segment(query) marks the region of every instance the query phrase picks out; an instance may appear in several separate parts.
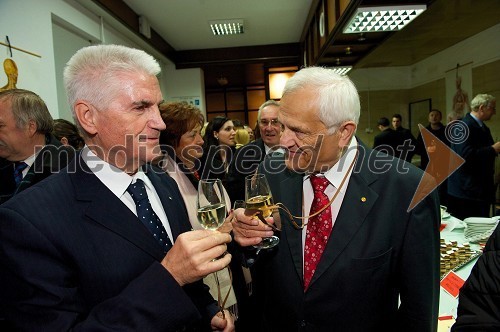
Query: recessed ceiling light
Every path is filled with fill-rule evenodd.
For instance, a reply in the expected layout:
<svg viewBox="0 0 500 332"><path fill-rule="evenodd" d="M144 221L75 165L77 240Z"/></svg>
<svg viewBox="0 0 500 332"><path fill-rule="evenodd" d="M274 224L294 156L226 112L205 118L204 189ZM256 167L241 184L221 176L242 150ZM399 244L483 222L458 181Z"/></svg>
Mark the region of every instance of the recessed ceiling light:
<svg viewBox="0 0 500 332"><path fill-rule="evenodd" d="M244 34L244 24L243 19L230 19L226 20L217 20L208 22L212 31L215 36L220 36L240 34Z"/></svg>
<svg viewBox="0 0 500 332"><path fill-rule="evenodd" d="M352 66L336 66L334 67L330 67L328 68L332 70L336 73L340 75L346 75L352 68Z"/></svg>
<svg viewBox="0 0 500 332"><path fill-rule="evenodd" d="M402 5L400 6L374 7L364 7L358 8L355 14L353 15L344 29L344 33L376 32L385 31L399 31L424 11L426 10L426 5Z"/></svg>

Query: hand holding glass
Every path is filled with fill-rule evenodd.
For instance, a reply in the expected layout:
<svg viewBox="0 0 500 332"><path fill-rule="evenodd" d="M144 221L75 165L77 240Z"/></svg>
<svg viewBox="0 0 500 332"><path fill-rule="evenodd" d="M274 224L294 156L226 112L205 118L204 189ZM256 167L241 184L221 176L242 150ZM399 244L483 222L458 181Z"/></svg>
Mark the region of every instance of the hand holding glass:
<svg viewBox="0 0 500 332"><path fill-rule="evenodd" d="M274 205L272 195L265 174L253 174L245 177L245 187L246 209L249 210L256 210L256 216L265 224L271 227L276 231L280 230L279 224L271 225L264 219L271 216L276 208ZM262 242L254 246L254 247L258 249L258 253L261 249L268 249L276 246L279 242L279 237L272 235L274 236L263 238Z"/></svg>

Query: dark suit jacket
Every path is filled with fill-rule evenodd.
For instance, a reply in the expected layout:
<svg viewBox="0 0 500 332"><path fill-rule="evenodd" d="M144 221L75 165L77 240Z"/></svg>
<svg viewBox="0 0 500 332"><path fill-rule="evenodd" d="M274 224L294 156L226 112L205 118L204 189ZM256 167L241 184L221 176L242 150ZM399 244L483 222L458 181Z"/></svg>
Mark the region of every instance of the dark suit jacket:
<svg viewBox="0 0 500 332"><path fill-rule="evenodd" d="M181 288L175 280L160 263L164 256L162 249L148 231L137 218L88 168L81 158L77 157L65 170L30 188L4 204L0 208L0 300L7 318L18 329L28 331L93 331L102 330L139 331L175 331L200 321L201 316L207 317L204 326L208 328L208 321L217 311L214 301L201 281ZM148 168L147 174L159 195L170 224L174 239L180 234L190 230L186 209L175 182L161 170Z"/></svg>
<svg viewBox="0 0 500 332"><path fill-rule="evenodd" d="M46 137L46 146L40 152L35 159L33 164L29 169L26 175L17 188L13 177L14 167L13 163L0 157L0 204L6 201L15 195L46 178L52 174L58 172L65 167L73 159L75 152L74 148L63 146L53 135L49 134Z"/></svg>
<svg viewBox="0 0 500 332"><path fill-rule="evenodd" d="M262 250L254 267L255 290L263 320L262 330L277 331L415 331L436 331L439 297L439 209L437 195L433 192L408 213L407 211L423 172L412 165L403 163L410 170L405 174L396 170L397 160L393 160L388 164L391 168L382 173L374 171L382 165L374 162L382 155L360 145L358 158L340 210L325 250L307 291L303 291L303 264L302 231L294 228L284 213L280 212L283 230L280 234L280 243L275 249L268 251ZM303 175L286 170L272 175L266 170L272 168L273 157L265 161L259 169L267 175L275 202L282 202L296 216L302 216L302 195ZM398 309L398 296L402 298Z"/></svg>
<svg viewBox="0 0 500 332"><path fill-rule="evenodd" d="M461 121L468 127L468 136L466 140L458 144L454 143L451 144L452 149L460 156L465 159L465 163L452 174L448 180L448 193L453 196L465 199L489 202L493 202L495 197L494 190L494 172L496 153L492 146L494 143L492 136L488 127L481 128L469 112Z"/></svg>
<svg viewBox="0 0 500 332"><path fill-rule="evenodd" d="M399 158L401 152L396 148L403 143L402 135L401 135L391 128L387 128L374 137L374 143L373 148L377 150L386 152L389 155L394 156Z"/></svg>
<svg viewBox="0 0 500 332"><path fill-rule="evenodd" d="M398 127L395 131L397 132L396 133L400 134L400 138L405 146L411 147L402 152L400 157L410 163L412 159L414 154L416 154L417 150L417 142L415 138L410 129L405 128L401 127ZM404 142L406 142L407 141L406 145Z"/></svg>
<svg viewBox="0 0 500 332"><path fill-rule="evenodd" d="M246 145L237 150L229 169L226 179L226 189L232 201L239 200L245 200L245 178L246 176L255 172L259 165L264 159L266 155L264 143L262 139L258 139Z"/></svg>

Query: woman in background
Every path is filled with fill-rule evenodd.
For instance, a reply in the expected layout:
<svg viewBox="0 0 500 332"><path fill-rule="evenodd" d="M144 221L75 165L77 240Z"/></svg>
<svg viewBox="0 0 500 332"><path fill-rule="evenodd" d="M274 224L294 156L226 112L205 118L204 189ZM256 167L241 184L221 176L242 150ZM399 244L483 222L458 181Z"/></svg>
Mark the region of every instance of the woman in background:
<svg viewBox="0 0 500 332"><path fill-rule="evenodd" d="M185 102L177 102L173 103L162 103L159 107L161 116L167 128L160 133L160 143L165 154L165 158L160 161L159 166L167 172L177 183L187 209L189 219L193 229L203 229L197 218L197 209L196 205L198 184L200 178L199 174L200 160L203 154L203 145L204 141L201 134L204 119L199 109L192 105ZM246 290L241 284L242 277L241 262L233 259L231 266L233 273L233 287L226 303L226 309L230 310L234 315L238 317L238 308L236 304L236 297L240 298L239 293L241 289ZM231 286L228 270L224 269L218 272L219 279L221 286L221 296L225 297ZM204 278L204 283L209 286L212 296L217 300L217 287L213 274ZM230 232L232 215L230 213L223 226L219 230L223 232ZM232 206L229 197L225 191L225 198L228 211Z"/></svg>
<svg viewBox="0 0 500 332"><path fill-rule="evenodd" d="M203 138L204 142L203 148L204 152L202 160L202 165L203 169L202 178L219 178L224 184L228 168L235 153L235 147L236 143L235 138L235 131L233 121L223 116L217 116L209 122L206 128L205 134Z"/></svg>
<svg viewBox="0 0 500 332"><path fill-rule="evenodd" d="M75 150L79 150L83 148L85 143L83 139L80 135L76 125L69 121L64 119L55 119L54 122L53 130L52 134L64 145L68 146L72 146Z"/></svg>

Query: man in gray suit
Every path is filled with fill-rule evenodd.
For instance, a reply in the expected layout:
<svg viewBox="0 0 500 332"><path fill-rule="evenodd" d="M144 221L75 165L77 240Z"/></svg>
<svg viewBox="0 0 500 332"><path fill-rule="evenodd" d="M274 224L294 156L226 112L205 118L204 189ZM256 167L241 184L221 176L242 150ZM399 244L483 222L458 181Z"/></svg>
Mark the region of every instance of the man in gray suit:
<svg viewBox="0 0 500 332"><path fill-rule="evenodd" d="M409 207L423 173L411 164L399 170L397 160L367 148L354 135L357 127L360 111L359 96L352 82L345 76L341 76L326 68L309 67L299 71L287 81L280 104L279 119L284 128L280 142L287 152L281 163L286 166L277 172L280 157L272 158L260 165L259 171L267 175L274 201L282 203L287 209L280 209L281 226L280 243L271 250L261 250L254 265L254 280L256 300L259 304L261 331L436 331L437 325L439 286L439 209L437 195L434 191L409 211ZM249 249L274 232L270 228L241 209L236 211L237 220L233 222L235 242Z"/></svg>

